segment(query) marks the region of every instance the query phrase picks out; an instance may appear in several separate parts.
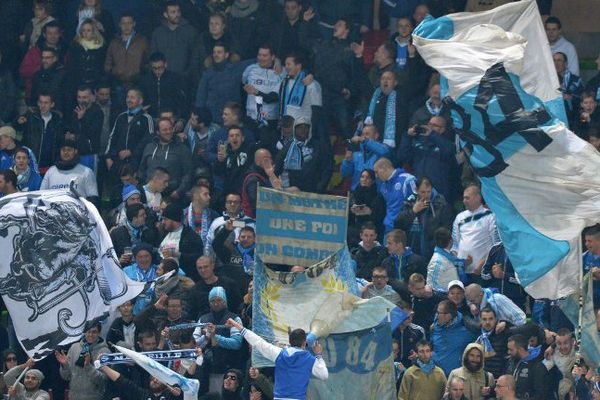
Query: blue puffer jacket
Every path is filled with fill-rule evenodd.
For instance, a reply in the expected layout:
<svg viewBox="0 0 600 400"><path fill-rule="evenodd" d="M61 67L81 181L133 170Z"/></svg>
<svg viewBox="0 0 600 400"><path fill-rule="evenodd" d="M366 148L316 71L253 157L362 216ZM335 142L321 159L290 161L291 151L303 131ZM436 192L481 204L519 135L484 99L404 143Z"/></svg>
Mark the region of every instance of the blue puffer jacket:
<svg viewBox="0 0 600 400"><path fill-rule="evenodd" d="M432 326L431 339L433 347L433 362L442 369L447 377L452 370L461 366L463 353L467 345L475 340L475 335L466 328L463 322L463 316L459 311L457 316L447 324L443 326L439 324L436 316Z"/></svg>

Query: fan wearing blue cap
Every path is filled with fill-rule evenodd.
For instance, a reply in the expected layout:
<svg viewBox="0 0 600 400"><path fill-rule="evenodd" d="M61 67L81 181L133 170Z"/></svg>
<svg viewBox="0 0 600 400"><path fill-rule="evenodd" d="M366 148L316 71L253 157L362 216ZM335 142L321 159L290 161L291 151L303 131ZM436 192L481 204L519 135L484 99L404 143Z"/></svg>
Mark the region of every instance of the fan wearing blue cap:
<svg viewBox="0 0 600 400"><path fill-rule="evenodd" d="M206 326L197 328L194 332L194 337L199 345L207 349L211 349L213 354L213 361L209 373L210 384L209 391L218 391L222 390L223 375L226 371L232 368L243 368L240 362L241 354L240 350L243 341L239 328L224 326L228 320L233 320L241 325L241 319L236 315L229 311L227 307L227 296L224 288L220 286L216 286L211 289L208 296L210 307L210 312L201 316L198 322L207 324Z"/></svg>

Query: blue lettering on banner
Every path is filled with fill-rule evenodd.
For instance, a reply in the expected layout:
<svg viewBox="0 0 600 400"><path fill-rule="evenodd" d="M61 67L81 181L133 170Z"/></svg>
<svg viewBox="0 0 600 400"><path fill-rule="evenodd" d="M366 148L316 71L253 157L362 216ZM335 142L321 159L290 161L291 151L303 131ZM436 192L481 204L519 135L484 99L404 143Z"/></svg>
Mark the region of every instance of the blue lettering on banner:
<svg viewBox="0 0 600 400"><path fill-rule="evenodd" d="M318 215L286 211L272 210L268 210L268 212L264 213L267 221L263 222L258 226L257 231L260 236L276 236L282 238L288 238L340 243L344 242L346 234L345 228L347 221L345 216ZM265 221L261 217L260 221Z"/></svg>
<svg viewBox="0 0 600 400"><path fill-rule="evenodd" d="M344 369L348 369L352 372L358 374L367 374L376 370L380 363L389 357L391 352L391 336L389 324L383 323L376 327L361 331L331 335L324 341L323 352L323 356L330 374L338 373Z"/></svg>

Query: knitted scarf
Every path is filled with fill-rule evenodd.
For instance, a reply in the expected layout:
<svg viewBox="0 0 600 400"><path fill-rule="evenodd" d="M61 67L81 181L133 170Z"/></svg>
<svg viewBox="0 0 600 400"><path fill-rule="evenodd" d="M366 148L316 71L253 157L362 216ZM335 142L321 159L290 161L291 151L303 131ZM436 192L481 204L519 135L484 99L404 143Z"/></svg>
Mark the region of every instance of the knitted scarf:
<svg viewBox="0 0 600 400"><path fill-rule="evenodd" d="M387 101L385 113L384 138L383 142L392 147L395 142L395 136L396 130L395 126L396 118L396 91L393 89L387 97ZM374 93L371 99L368 110L368 118L372 119L373 118L376 106L383 94L381 88L377 88Z"/></svg>
<svg viewBox="0 0 600 400"><path fill-rule="evenodd" d="M431 361L427 363L422 362L420 359L417 359L417 364L423 371L428 376L435 367L433 360L429 360Z"/></svg>
<svg viewBox="0 0 600 400"><path fill-rule="evenodd" d="M427 109L432 116L437 116L440 114L441 110L441 104L436 106L432 103L431 98L428 98L426 102L425 103Z"/></svg>
<svg viewBox="0 0 600 400"><path fill-rule="evenodd" d="M477 338L476 342L480 344L484 347L484 352L486 357L490 357L496 354L489 339L489 336L493 333L493 329L489 331L487 331L483 328L481 328L481 335Z"/></svg>
<svg viewBox="0 0 600 400"><path fill-rule="evenodd" d="M296 171L301 170L302 166L302 146L304 143L294 138L290 145L285 158L284 163L284 170L292 170Z"/></svg>
<svg viewBox="0 0 600 400"><path fill-rule="evenodd" d="M248 0L244 5L240 0L236 0L231 7L231 16L235 18L244 18L250 15L255 12L259 8L259 4L258 0Z"/></svg>
<svg viewBox="0 0 600 400"><path fill-rule="evenodd" d="M16 166L13 166L12 170L14 171L17 176L17 188L21 191L23 191L28 186L29 180L31 176L31 169L32 168L28 167L23 171L17 171Z"/></svg>
<svg viewBox="0 0 600 400"><path fill-rule="evenodd" d="M242 258L242 262L244 270L248 275L253 275L254 265L253 252L255 248L255 244L245 249L238 241L235 245Z"/></svg>
<svg viewBox="0 0 600 400"><path fill-rule="evenodd" d="M455 255L440 247L436 246L433 253L436 253L443 257L447 258L451 263L455 265L459 278L462 282L467 282L467 277L464 271L465 260L457 257Z"/></svg>
<svg viewBox="0 0 600 400"><path fill-rule="evenodd" d="M208 233L209 227L209 213L208 208L203 208L201 214L201 224L199 233L203 243L206 243L206 237ZM194 216L194 212L191 202L187 210L187 215L188 223L189 227L193 229L197 233L195 221Z"/></svg>
<svg viewBox="0 0 600 400"><path fill-rule="evenodd" d="M306 93L306 87L302 82L306 75L304 71L301 71L295 79L291 89L288 90L288 81L294 78L288 77L283 81L282 92L281 109L280 111L282 116L287 115L286 112L287 106L290 105L300 107L303 103L304 98Z"/></svg>
<svg viewBox="0 0 600 400"><path fill-rule="evenodd" d="M132 245L136 245L133 243L141 241L141 236L142 230L140 227L136 227L128 220L126 220L126 227L129 232L131 239Z"/></svg>

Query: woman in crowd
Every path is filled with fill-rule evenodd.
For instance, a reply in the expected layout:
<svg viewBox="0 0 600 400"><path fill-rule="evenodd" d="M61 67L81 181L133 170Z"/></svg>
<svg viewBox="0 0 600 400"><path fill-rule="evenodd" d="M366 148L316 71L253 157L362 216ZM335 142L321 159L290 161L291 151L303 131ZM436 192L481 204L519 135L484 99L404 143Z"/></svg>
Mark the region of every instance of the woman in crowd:
<svg viewBox="0 0 600 400"><path fill-rule="evenodd" d="M382 195L378 192L374 170L366 169L361 172L359 184L352 193L351 191L348 238L348 243L349 247L354 247L358 242L358 235L361 226L367 222L371 222L376 226L379 239L383 239L383 219L385 215L385 205Z"/></svg>

